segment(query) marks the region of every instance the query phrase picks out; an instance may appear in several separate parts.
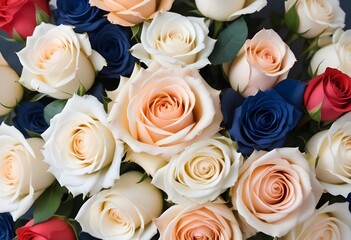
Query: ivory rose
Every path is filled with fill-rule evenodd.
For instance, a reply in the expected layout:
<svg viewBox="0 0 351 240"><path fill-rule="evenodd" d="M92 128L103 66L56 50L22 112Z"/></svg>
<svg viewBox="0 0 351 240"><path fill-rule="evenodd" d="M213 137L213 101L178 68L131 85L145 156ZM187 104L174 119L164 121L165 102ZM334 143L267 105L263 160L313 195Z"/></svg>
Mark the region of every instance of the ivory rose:
<svg viewBox="0 0 351 240"><path fill-rule="evenodd" d="M127 143L132 150L138 153L142 152L167 158L181 151L187 146L204 138L212 136L219 131L222 118L219 100L219 91L212 88L206 83L197 70L189 67L184 68L177 66L166 68L153 64L147 69L142 69L137 73L133 74L131 78L123 85L118 86L121 88L109 114L109 122L111 122L111 129L116 138L120 139Z"/></svg>
<svg viewBox="0 0 351 240"><path fill-rule="evenodd" d="M240 92L245 97L256 94L259 90L263 91L273 87L280 81L285 79L296 60L294 54L287 45L273 29L263 29L254 35L253 39L248 39L230 66L229 73L229 80L233 89Z"/></svg>
<svg viewBox="0 0 351 240"><path fill-rule="evenodd" d="M339 195L340 194L346 197L350 191L351 185L351 171L350 173L351 164L350 152L351 146L351 113L349 112L335 121L331 126L329 130L325 130L317 133L309 139L306 145L306 150L311 156L311 165L316 168L316 178L320 181L327 191L335 195Z"/></svg>
<svg viewBox="0 0 351 240"><path fill-rule="evenodd" d="M340 239L348 239L351 235L351 229L350 225L351 219L351 214L348 210L348 203L334 203L330 205L326 204L317 210L315 212L310 218L303 222L298 225L282 238L282 240L294 240L317 239L323 239L327 240Z"/></svg>
<svg viewBox="0 0 351 240"><path fill-rule="evenodd" d="M234 184L237 179L239 168L242 163L243 159L242 155L238 153L236 144L228 138L218 134L210 138L201 140L194 143L178 154L173 156L168 164L164 167L157 171L153 178L152 183L157 187L167 193L168 199L175 203L185 206L194 203L202 204L208 201L213 201L222 193Z"/></svg>
<svg viewBox="0 0 351 240"><path fill-rule="evenodd" d="M307 0L285 0L285 12L287 12L293 7L294 7L298 16L298 20L299 24L298 26L297 33L301 34L305 38L314 38L322 34L327 34L332 33L338 28L344 28L345 24L345 13L340 6L339 0L313 0L315 1Z"/></svg>
<svg viewBox="0 0 351 240"><path fill-rule="evenodd" d="M3 57L1 53L0 54L0 73L1 77L0 86L0 116L6 115L7 114L19 103L22 98L23 94L23 87L18 83L19 77L17 73L11 68Z"/></svg>
<svg viewBox="0 0 351 240"><path fill-rule="evenodd" d="M40 138L33 138L25 139L23 135L14 127L2 123L0 126L0 206L0 212L10 212L14 220L16 220L24 214L32 205L37 198L43 193L45 189L53 183L54 178L51 174L47 172L48 168L47 164L43 162L43 156L40 151L44 143L44 141Z"/></svg>
<svg viewBox="0 0 351 240"><path fill-rule="evenodd" d="M212 240L216 239L227 240L243 240L242 235L238 224L232 211L223 203L211 203L209 202L202 205L193 205L186 207L179 205L175 205L163 212L161 216L154 221L160 233L160 240L196 239Z"/></svg>
<svg viewBox="0 0 351 240"><path fill-rule="evenodd" d="M116 24L127 27L133 26L146 20L152 19L157 12L162 11L166 11L170 9L174 1L175 0L132 0L134 1L126 0L89 0L90 5L94 6L108 12L107 18L111 23Z"/></svg>
<svg viewBox="0 0 351 240"><path fill-rule="evenodd" d="M93 196L83 204L76 217L76 219L82 227L83 231L95 237L103 239L120 240L126 240L130 239L141 240L150 240L157 232L156 226L151 222L162 213L163 204L161 192L151 184L149 178L140 181L144 175L138 172L126 172L121 177L111 189L104 190Z"/></svg>
<svg viewBox="0 0 351 240"><path fill-rule="evenodd" d="M323 192L323 189L314 175L313 171L304 155L296 148L277 148L269 152L263 151L256 151L244 162L239 171L239 177L237 183L229 190L234 208L238 213L249 225L257 230L269 235L276 237L281 237L286 234L299 223L305 221L312 215L317 204Z"/></svg>
<svg viewBox="0 0 351 240"><path fill-rule="evenodd" d="M267 5L267 0L209 0L195 0L196 6L201 13L205 16L212 19L219 21L232 21L241 16L242 15L249 14L260 11L264 7Z"/></svg>
<svg viewBox="0 0 351 240"><path fill-rule="evenodd" d="M66 187L75 196L81 194L85 195L98 193L102 188L107 188L113 186L115 180L119 178L119 173L121 161L124 153L124 147L122 142L114 139L107 121L107 115L104 110L103 106L94 96L88 95L80 96L74 95L67 103L61 113L57 114L51 119L49 128L42 134L45 144L43 150L45 160L50 166L49 170L56 178L61 185Z"/></svg>
<svg viewBox="0 0 351 240"><path fill-rule="evenodd" d="M96 72L102 69L106 62L99 53L91 49L91 46L87 34L76 34L71 26L60 25L58 26L42 23L34 29L33 36L27 38L26 46L21 51L17 53L20 61L23 66L22 74L19 81L22 85L31 90L45 93L54 98L61 99L65 99L70 98L82 85L86 91L91 87L94 81Z"/></svg>
<svg viewBox="0 0 351 240"><path fill-rule="evenodd" d="M141 43L134 45L131 50L132 55L139 59L147 65L150 65L153 60L165 67L176 65L184 66L188 65L193 67L199 69L210 63L208 57L214 48L215 40L208 36L209 30L203 18L189 17L183 16L177 13L171 12L162 12L157 14L151 23L145 22L143 25L141 36Z"/></svg>

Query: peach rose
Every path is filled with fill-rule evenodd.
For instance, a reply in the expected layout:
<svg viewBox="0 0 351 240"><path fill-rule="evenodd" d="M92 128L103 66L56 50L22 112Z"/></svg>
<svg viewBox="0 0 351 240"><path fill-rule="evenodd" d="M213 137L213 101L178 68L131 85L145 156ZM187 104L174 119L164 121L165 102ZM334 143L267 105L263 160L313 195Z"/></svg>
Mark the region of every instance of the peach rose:
<svg viewBox="0 0 351 240"><path fill-rule="evenodd" d="M280 237L284 235L299 223L305 221L312 215L317 204L323 192L323 189L314 175L313 171L304 155L296 148L278 148L269 152L263 151L257 151L251 154L239 170L239 177L237 183L231 188L230 193L234 207L247 223L256 230L275 237Z"/></svg>
<svg viewBox="0 0 351 240"><path fill-rule="evenodd" d="M181 151L187 146L203 138L211 137L219 131L222 119L222 115L220 109L219 92L208 85L196 69L176 66L165 68L155 64L146 69L141 69L138 73L133 76L122 86L109 115L109 120L112 125L112 131L116 138L120 139L127 143L132 150L136 152L143 152L155 155L161 155L164 157L169 157Z"/></svg>
<svg viewBox="0 0 351 240"><path fill-rule="evenodd" d="M193 205L188 207L184 207L179 205L175 205L166 210L160 217L154 220L155 223L160 233L160 240L196 239L204 239L213 240L217 239L226 240L243 240L242 235L238 224L232 211L223 203L211 203L209 202L202 205Z"/></svg>
<svg viewBox="0 0 351 240"><path fill-rule="evenodd" d="M278 34L273 29L269 30L263 29L257 33L252 39L247 40L237 56L231 64L229 71L229 80L233 89L239 91L244 96L255 95L260 90L264 91L275 86L280 81L285 79L296 60L294 54L290 49L288 45L284 43Z"/></svg>
<svg viewBox="0 0 351 240"><path fill-rule="evenodd" d="M135 25L149 19L152 19L156 12L164 10L166 11L170 9L174 1L175 0L89 0L90 5L99 8L108 12L107 18L111 23L116 24L127 27Z"/></svg>

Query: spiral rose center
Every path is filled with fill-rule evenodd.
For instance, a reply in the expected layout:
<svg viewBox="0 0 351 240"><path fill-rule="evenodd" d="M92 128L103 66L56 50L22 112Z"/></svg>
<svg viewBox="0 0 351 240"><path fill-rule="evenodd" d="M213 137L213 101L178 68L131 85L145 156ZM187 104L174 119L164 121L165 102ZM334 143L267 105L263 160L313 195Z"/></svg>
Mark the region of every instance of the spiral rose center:
<svg viewBox="0 0 351 240"><path fill-rule="evenodd" d="M94 145L92 136L94 136L90 129L87 125L83 124L81 124L76 130L73 135L72 138L71 150L75 157L79 160L86 160L86 159L89 155L89 154L92 150L92 148Z"/></svg>
<svg viewBox="0 0 351 240"><path fill-rule="evenodd" d="M6 185L14 185L18 184L19 180L20 173L19 172L19 167L17 162L12 154L7 154L1 161L1 176L2 182L3 180Z"/></svg>
<svg viewBox="0 0 351 240"><path fill-rule="evenodd" d="M325 0L307 0L306 2L310 12L314 19L326 22L332 22L334 17L333 10L333 8L329 2Z"/></svg>

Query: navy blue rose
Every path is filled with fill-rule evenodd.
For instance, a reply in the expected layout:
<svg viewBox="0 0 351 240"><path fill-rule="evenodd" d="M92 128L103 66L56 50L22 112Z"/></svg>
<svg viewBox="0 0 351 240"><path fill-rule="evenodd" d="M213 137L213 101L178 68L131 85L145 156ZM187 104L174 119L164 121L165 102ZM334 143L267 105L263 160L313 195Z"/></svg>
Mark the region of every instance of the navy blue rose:
<svg viewBox="0 0 351 240"><path fill-rule="evenodd" d="M0 240L8 240L13 238L14 236L14 222L11 215L8 213L0 213Z"/></svg>
<svg viewBox="0 0 351 240"><path fill-rule="evenodd" d="M107 65L98 73L97 79L101 81L108 90L115 89L118 85L120 76L130 76L134 67L135 58L130 54L129 50L131 47L130 38L131 40L131 32L129 28L122 27L118 25L108 24L98 31L90 35L90 41L93 49L100 53L107 61ZM108 86L112 84L114 86Z"/></svg>
<svg viewBox="0 0 351 240"><path fill-rule="evenodd" d="M95 7L89 5L89 0L57 0L57 9L53 10L53 14L56 24L72 25L76 27L73 29L78 33L88 32L92 32L94 31L103 25L108 23L107 19L103 16L107 13Z"/></svg>
<svg viewBox="0 0 351 240"><path fill-rule="evenodd" d="M43 112L46 105L47 104L41 101L36 101L38 102L24 102L20 104L16 110L16 115L13 120L14 125L25 137L29 137L28 131L33 132L39 134L43 133L48 127L48 123L45 121Z"/></svg>
<svg viewBox="0 0 351 240"><path fill-rule="evenodd" d="M306 85L300 81L294 80L284 80L278 84L275 88L263 92L259 91L255 96L249 96L240 106L235 108L232 118L232 123L229 132L231 136L238 144L239 151L245 155L250 155L255 150L270 150L283 146L288 133L296 126L302 115L303 94ZM222 96L222 105L227 106L227 101L232 101L234 97L229 94L226 96ZM226 111L223 106L221 111Z"/></svg>

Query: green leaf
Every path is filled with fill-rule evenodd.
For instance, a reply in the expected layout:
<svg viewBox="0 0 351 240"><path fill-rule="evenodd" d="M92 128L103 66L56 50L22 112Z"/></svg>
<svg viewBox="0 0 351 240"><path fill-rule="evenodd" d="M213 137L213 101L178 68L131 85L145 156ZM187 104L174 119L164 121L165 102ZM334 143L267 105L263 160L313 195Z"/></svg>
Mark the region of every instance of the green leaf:
<svg viewBox="0 0 351 240"><path fill-rule="evenodd" d="M13 32L13 39L17 42L24 44L25 44L25 41L19 34L14 27Z"/></svg>
<svg viewBox="0 0 351 240"><path fill-rule="evenodd" d="M68 100L55 100L47 105L44 109L44 118L49 125L50 123L50 121L54 116L62 111L67 101Z"/></svg>
<svg viewBox="0 0 351 240"><path fill-rule="evenodd" d="M217 41L215 45L214 49L209 58L211 63L215 65L221 64L225 62L230 61L235 58L235 57L245 42L247 38L248 33L248 29L245 21L243 17L241 17L233 22L229 25L220 33Z"/></svg>
<svg viewBox="0 0 351 240"><path fill-rule="evenodd" d="M271 236L265 234L261 232L258 232L257 234L247 239L248 240L272 240L275 239Z"/></svg>
<svg viewBox="0 0 351 240"><path fill-rule="evenodd" d="M43 22L48 23L50 22L50 16L44 11L36 6L35 5L36 11L36 24L38 25Z"/></svg>
<svg viewBox="0 0 351 240"><path fill-rule="evenodd" d="M39 94L35 94L29 101L30 102L36 102L43 98L47 96L47 94L45 93L37 93Z"/></svg>
<svg viewBox="0 0 351 240"><path fill-rule="evenodd" d="M309 111L307 112L309 112L309 116L314 120L318 122L322 121L321 120L321 107L322 103L318 105L313 109Z"/></svg>
<svg viewBox="0 0 351 240"><path fill-rule="evenodd" d="M76 239L79 239L79 235L82 230L81 226L80 225L76 220L72 219L67 219L69 224L71 225L75 233L76 237Z"/></svg>
<svg viewBox="0 0 351 240"><path fill-rule="evenodd" d="M78 89L77 92L78 97L79 96L83 96L86 92L86 91L85 87L81 84L80 84Z"/></svg>
<svg viewBox="0 0 351 240"><path fill-rule="evenodd" d="M139 41L137 38L138 34L140 30L140 24L136 24L138 25L135 25L131 27L132 35L131 39L135 39L138 43Z"/></svg>
<svg viewBox="0 0 351 240"><path fill-rule="evenodd" d="M296 10L296 2L286 13L284 17L284 20L286 25L288 29L294 32L297 32L299 27L299 17Z"/></svg>
<svg viewBox="0 0 351 240"><path fill-rule="evenodd" d="M35 225L36 224L45 221L51 218L59 207L61 202L62 196L66 193L66 189L61 187L57 182L54 182L53 184L44 191L34 203L33 216Z"/></svg>
<svg viewBox="0 0 351 240"><path fill-rule="evenodd" d="M141 183L142 182L147 178L148 178L149 175L145 172L144 172L143 176L141 178L137 183Z"/></svg>
<svg viewBox="0 0 351 240"><path fill-rule="evenodd" d="M106 112L107 112L108 108L108 104L113 100L111 98L103 96L103 105Z"/></svg>

